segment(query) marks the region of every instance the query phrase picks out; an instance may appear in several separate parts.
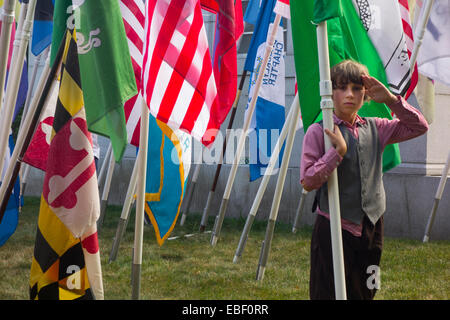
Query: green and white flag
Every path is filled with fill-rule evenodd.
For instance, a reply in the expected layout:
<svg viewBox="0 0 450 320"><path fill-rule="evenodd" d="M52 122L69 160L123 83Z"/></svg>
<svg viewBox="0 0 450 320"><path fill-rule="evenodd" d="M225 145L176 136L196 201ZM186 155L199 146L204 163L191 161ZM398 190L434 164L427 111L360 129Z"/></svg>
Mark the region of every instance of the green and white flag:
<svg viewBox="0 0 450 320"><path fill-rule="evenodd" d="M124 26L118 0L97 0L93 1L81 0L61 0L55 2L54 25L51 60L53 64L54 56L66 28L72 29L76 28L77 43L87 122L89 131L111 138L110 139L116 161L121 161L127 142L127 136L124 109L124 103L130 98L137 94L137 89Z"/></svg>
<svg viewBox="0 0 450 320"><path fill-rule="evenodd" d="M316 25L322 21L327 21L330 67L346 59L352 59L366 65L371 76L376 78L387 86L388 83L384 66L362 23L356 11L352 1L324 0L307 0L303 1L290 1L292 24L292 32L294 48L294 55L302 117L305 132L312 123L322 120L322 113L320 107L319 76ZM389 109L386 105L371 101L364 104L358 114L364 117L377 117L393 119ZM397 144L386 146L383 155L383 170L387 171L401 163L399 148Z"/></svg>

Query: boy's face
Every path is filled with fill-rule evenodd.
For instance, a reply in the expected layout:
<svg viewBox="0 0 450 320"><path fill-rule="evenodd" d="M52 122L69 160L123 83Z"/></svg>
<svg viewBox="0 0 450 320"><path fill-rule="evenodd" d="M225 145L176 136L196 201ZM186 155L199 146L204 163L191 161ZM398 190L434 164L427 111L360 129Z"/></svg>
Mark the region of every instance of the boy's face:
<svg viewBox="0 0 450 320"><path fill-rule="evenodd" d="M362 106L364 102L365 90L364 86L362 84L358 84L351 82L347 84L340 85L333 89L332 98L334 103L335 113L338 117L345 120L349 116L355 115Z"/></svg>

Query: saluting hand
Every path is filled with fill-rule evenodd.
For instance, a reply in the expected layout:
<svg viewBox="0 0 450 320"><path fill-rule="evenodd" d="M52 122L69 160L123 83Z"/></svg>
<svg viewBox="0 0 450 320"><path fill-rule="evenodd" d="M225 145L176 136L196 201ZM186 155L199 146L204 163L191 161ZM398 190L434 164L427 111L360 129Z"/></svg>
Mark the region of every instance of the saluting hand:
<svg viewBox="0 0 450 320"><path fill-rule="evenodd" d="M395 103L397 101L397 97L388 90L380 81L373 77L366 75L362 75L361 77L365 88L367 93L372 100L378 103L382 103L387 104Z"/></svg>

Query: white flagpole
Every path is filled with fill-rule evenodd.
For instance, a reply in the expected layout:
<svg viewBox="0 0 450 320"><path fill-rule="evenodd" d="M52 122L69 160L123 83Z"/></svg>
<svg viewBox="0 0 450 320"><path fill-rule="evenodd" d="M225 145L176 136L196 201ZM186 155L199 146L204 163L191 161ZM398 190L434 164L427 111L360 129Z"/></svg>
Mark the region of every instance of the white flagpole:
<svg viewBox="0 0 450 320"><path fill-rule="evenodd" d="M425 234L423 239L423 243L425 243L429 241L429 237L433 223L434 223L435 216L439 203L440 200L442 196L445 185L447 180L447 176L449 172L450 166L450 152L449 152L446 163L443 170L439 185L436 192L435 197L434 203L427 224Z"/></svg>
<svg viewBox="0 0 450 320"><path fill-rule="evenodd" d="M342 240L341 222L337 170L333 170L328 180L328 193L330 213L330 221L333 263L335 290L335 295L337 300L346 300L346 290L345 281L344 262ZM317 26L317 34L320 80L321 107L323 115L323 128L334 132L333 113L334 104L331 98L332 94L332 86L330 73L327 28L327 24L325 20ZM330 141L324 133L325 151L333 147Z"/></svg>
<svg viewBox="0 0 450 320"><path fill-rule="evenodd" d="M420 47L421 46L425 31L429 18L434 0L425 0L425 4L423 6L421 10L424 14L419 15L419 22L414 35L414 46L410 61L411 65L411 73L414 69L414 68L417 58Z"/></svg>
<svg viewBox="0 0 450 320"><path fill-rule="evenodd" d="M3 93L5 91L3 90L5 82L6 76L8 58L11 36L12 26L14 22L15 12L15 0L5 0L4 4L0 13L2 24L0 40L0 97L0 112L2 108Z"/></svg>
<svg viewBox="0 0 450 320"><path fill-rule="evenodd" d="M22 129L23 123L27 113L29 109L30 103L33 96L33 90L36 80L37 71L44 57L44 61L45 61L50 51L50 46L48 46L37 58L34 66L31 80L29 86L25 103L19 127L19 131ZM22 197L25 192L26 185L28 176L30 169L30 165L24 163L20 170L20 181L21 185L20 190L20 197Z"/></svg>
<svg viewBox="0 0 450 320"><path fill-rule="evenodd" d="M281 166L277 181L275 192L269 217L264 241L262 247L257 270L256 280L262 281L264 277L264 274L267 263L273 237L275 225L278 214L283 189L291 154L297 125L299 120L300 110L298 95L297 94L292 107L294 109L292 115L293 115L289 122L288 127L289 134L287 138L285 149Z"/></svg>
<svg viewBox="0 0 450 320"><path fill-rule="evenodd" d="M128 222L129 214L132 205L134 201L134 195L136 191L138 161L135 161L135 165L134 165L128 188L122 211L118 224L115 237L113 243L112 248L110 253L109 262L110 263L116 259L119 246L124 234Z"/></svg>
<svg viewBox="0 0 450 320"><path fill-rule="evenodd" d="M135 232L132 271L132 300L138 300L140 296L140 281L142 258L143 235L144 229L145 192L147 159L149 122L149 110L144 99L142 99L141 108L142 107L140 137L138 158L139 164L138 163L137 190L136 212L135 227Z"/></svg>
<svg viewBox="0 0 450 320"><path fill-rule="evenodd" d="M35 94L32 99L29 112L28 112L24 121L22 130L19 131L16 143L11 159L10 163L7 169L3 181L6 183L2 183L0 187L0 204L4 201L6 194L7 188L7 184L6 182L12 179L15 163L18 159L20 150L24 147L26 137L28 132L31 128L35 114L38 111L39 103L43 94L48 81L52 81L49 91L50 93L52 90L52 86L56 83L54 79L49 80L52 71L49 65L50 57L47 57L46 63L42 72L42 76L39 83ZM47 96L45 102L43 103L44 109L48 102L49 96ZM56 70L55 74L59 73ZM42 114L43 110L39 113Z"/></svg>
<svg viewBox="0 0 450 320"><path fill-rule="evenodd" d="M5 97L5 103L2 109L2 124L0 128L0 159L4 159L8 142L9 132L11 127L14 110L17 98L20 81L23 68L26 51L30 37L34 16L36 0L30 0L29 4L22 4L19 20L19 31L16 35L11 63L10 76L7 85ZM3 161L0 161L0 173L3 169ZM20 28L22 20L24 25ZM18 44L16 45L16 40Z"/></svg>
<svg viewBox="0 0 450 320"><path fill-rule="evenodd" d="M112 179L115 167L115 159L113 154L111 154L109 159L109 163L106 177L101 199L100 214L99 218L97 221L97 228L98 232L99 232L103 225L108 199Z"/></svg>
<svg viewBox="0 0 450 320"><path fill-rule="evenodd" d="M237 172L239 161L245 145L245 141L253 114L264 74L263 70L265 70L272 50L276 35L281 19L281 15L277 14L269 37L266 43L264 58L255 85L255 89L249 106L242 133L239 140L235 156L221 203L218 215L216 217L211 239L211 243L214 247L217 244L226 210L230 196L235 177Z"/></svg>
<svg viewBox="0 0 450 320"><path fill-rule="evenodd" d="M110 142L106 153L104 158L102 164L100 171L98 175L98 185L100 186L102 183L105 176L110 159L112 151L112 147L111 142Z"/></svg>
<svg viewBox="0 0 450 320"><path fill-rule="evenodd" d="M294 109L300 106L296 103L298 103L298 97L297 93L291 106L282 129L278 140L271 155L269 163L261 182L249 213L247 217L246 222L237 247L233 261L235 264L239 261L241 257L252 225L254 221L259 208L259 206L265 191L270 178L271 178L281 150L281 147L285 140L291 123L294 116L296 116L292 114L296 113ZM291 134L290 130L288 134Z"/></svg>

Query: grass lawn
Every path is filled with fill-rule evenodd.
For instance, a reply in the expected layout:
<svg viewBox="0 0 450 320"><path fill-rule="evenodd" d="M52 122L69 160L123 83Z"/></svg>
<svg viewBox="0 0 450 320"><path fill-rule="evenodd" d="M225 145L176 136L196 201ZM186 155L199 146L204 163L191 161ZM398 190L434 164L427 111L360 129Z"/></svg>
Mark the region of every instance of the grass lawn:
<svg viewBox="0 0 450 320"><path fill-rule="evenodd" d="M177 224L171 236L198 233L194 236L168 240L161 247L157 245L152 225L145 225L144 233L143 260L141 274L141 300L220 300L224 299L255 300L302 300L309 299L308 289L309 281L309 252L311 227L305 226L294 235L291 231L292 225L277 223L264 278L261 282L255 281L260 251L266 228L266 221L257 221L253 225L240 263L233 263L233 258L245 223L244 219L225 219L219 240L215 248L210 245L210 233L198 234L201 215L189 214L183 227ZM450 296L450 241L431 241L427 244L414 240L385 238L384 250L381 265L381 287L375 298L379 300L448 300ZM21 213L17 230L0 250L0 299L20 300L29 298L28 284L31 261L33 253L39 205L39 198L25 198L25 204ZM109 206L106 213L105 222L99 236L105 300L131 299L131 270L134 235L134 209L115 262L107 263L122 207ZM211 231L215 217L211 217L207 229Z"/></svg>

